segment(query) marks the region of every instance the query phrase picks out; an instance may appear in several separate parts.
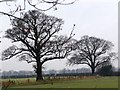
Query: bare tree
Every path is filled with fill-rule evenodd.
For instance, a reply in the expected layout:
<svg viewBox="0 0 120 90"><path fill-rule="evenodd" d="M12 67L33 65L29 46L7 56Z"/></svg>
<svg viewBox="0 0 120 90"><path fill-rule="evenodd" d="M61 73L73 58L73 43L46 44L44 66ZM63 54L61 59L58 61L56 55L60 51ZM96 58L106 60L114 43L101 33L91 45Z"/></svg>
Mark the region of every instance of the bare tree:
<svg viewBox="0 0 120 90"><path fill-rule="evenodd" d="M75 41L72 38L73 35L71 31L71 33L69 37L60 35L60 36L57 35L60 30L62 30L61 25L62 27L63 22L62 20L52 16L48 16L41 12L34 10L26 12L22 17L21 15L21 19L15 18L11 21L12 25L12 29L8 29L6 32L5 38L11 39L13 43L15 43L16 45L14 45L3 51L2 56L2 60L7 60L15 56L19 57L19 60L22 61L26 61L29 63L36 62L36 70L37 76L36 80L42 80L42 65L46 62L52 60L58 59L62 59L68 56L72 50L73 49L73 45ZM20 43L18 45L17 44L17 43ZM20 44L21 42L21 45L19 45Z"/></svg>
<svg viewBox="0 0 120 90"><path fill-rule="evenodd" d="M95 73L95 69L100 65L111 61L113 59L115 59L116 54L112 52L110 52L110 51L113 46L114 45L110 42L99 38L86 36L84 36L76 43L76 47L77 49L73 55L68 59L68 63L71 64L88 64L86 65L90 66L91 69L93 74Z"/></svg>

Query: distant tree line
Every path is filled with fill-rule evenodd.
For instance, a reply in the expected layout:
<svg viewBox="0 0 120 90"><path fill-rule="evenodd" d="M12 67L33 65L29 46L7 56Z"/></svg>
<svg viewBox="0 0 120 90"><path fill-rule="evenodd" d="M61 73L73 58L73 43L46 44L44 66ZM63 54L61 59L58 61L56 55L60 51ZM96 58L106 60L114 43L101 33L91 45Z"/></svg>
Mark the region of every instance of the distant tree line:
<svg viewBox="0 0 120 90"><path fill-rule="evenodd" d="M91 76L92 74L91 75L91 70L88 68L82 68L78 69L70 69L72 70L68 69L56 70L51 70L43 71L43 76L48 76L52 77L61 76ZM0 73L1 78L27 78L36 77L36 73L33 71L4 71ZM108 65L108 66L103 67L96 72L96 75L105 76L120 76L120 69L117 69L110 66L112 65Z"/></svg>
<svg viewBox="0 0 120 90"><path fill-rule="evenodd" d="M56 70L52 70L54 69L45 71L42 72L44 76L45 74L45 76L48 75L46 76L51 75L49 76L53 75L51 76L55 75L59 75L57 74L62 75L67 74L65 75L69 74L82 73L90 73L90 69L86 68L82 68L80 69L71 69L73 70L68 69ZM32 77L36 76L36 73L33 71L3 71L0 75L1 76L4 78L5 77Z"/></svg>

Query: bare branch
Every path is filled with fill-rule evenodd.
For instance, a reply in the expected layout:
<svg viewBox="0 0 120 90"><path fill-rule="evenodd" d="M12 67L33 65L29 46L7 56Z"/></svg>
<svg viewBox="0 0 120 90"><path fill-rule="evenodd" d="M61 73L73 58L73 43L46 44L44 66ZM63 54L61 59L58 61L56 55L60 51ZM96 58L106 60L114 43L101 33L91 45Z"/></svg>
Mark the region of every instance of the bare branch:
<svg viewBox="0 0 120 90"><path fill-rule="evenodd" d="M23 52L21 50L19 51L17 50L17 46L14 45L10 47L2 52L2 60L6 60L10 59L15 56Z"/></svg>

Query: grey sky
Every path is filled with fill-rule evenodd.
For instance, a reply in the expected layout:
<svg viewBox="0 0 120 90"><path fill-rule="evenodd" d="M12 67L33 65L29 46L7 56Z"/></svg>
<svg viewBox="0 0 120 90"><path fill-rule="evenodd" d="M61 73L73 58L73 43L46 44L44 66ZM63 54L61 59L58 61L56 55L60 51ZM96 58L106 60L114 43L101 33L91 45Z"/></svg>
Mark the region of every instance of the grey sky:
<svg viewBox="0 0 120 90"><path fill-rule="evenodd" d="M69 35L72 29L74 23L76 26L74 31L75 35L74 37L75 39L79 39L84 35L94 36L100 38L113 42L115 46L114 49L115 52L118 52L118 0L77 0L77 2L72 5L66 6L58 6L58 10L57 11L51 10L46 12L46 14L55 16L59 18L62 18L65 22L64 26L63 24L63 29L60 33L62 34ZM19 62L16 58L10 59L12 60L2 62L2 70L33 70L32 65L25 62ZM66 66L66 60L58 60L54 61L50 61L45 63L44 66L48 69L57 69L55 70L66 68L78 68L82 66L80 65L70 66ZM3 32L8 28L10 27L9 18L5 16L0 16L0 31L4 31ZM3 38L1 47L2 47L1 51L8 47L10 45L10 41ZM2 10L8 10L5 8L3 8L5 6L0 4L0 9L2 8ZM114 64L116 66L117 64L118 63Z"/></svg>

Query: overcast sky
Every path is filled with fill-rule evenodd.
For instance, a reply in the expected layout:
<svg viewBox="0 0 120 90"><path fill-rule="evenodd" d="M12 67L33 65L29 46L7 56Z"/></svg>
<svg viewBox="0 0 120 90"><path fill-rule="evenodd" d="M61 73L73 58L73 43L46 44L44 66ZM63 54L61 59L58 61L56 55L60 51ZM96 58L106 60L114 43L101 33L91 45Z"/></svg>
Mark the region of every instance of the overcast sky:
<svg viewBox="0 0 120 90"><path fill-rule="evenodd" d="M47 11L46 14L55 16L64 20L63 30L59 33L66 35L69 35L72 29L74 23L76 26L74 31L75 35L74 38L79 40L83 35L95 36L96 37L111 41L115 45L113 51L118 52L118 0L77 0L73 5L65 6L58 6L58 10L54 11L54 10ZM12 70L17 70L15 71L22 70L33 70L32 65L33 64L28 64L25 62L20 62L15 58L2 62L2 70L7 70L5 71ZM53 61L49 61L44 64L47 70L50 69L55 69L57 70L65 68L79 68L83 65L67 66L66 65L66 61L68 60L57 60ZM5 16L0 16L0 32L1 30L3 35L4 31L10 27L9 18ZM11 40L3 39L2 40L1 49L0 51L4 50L6 48L11 44L10 41ZM0 4L0 10L8 11L8 8L5 8L5 4ZM116 66L117 64L118 63L114 64Z"/></svg>

